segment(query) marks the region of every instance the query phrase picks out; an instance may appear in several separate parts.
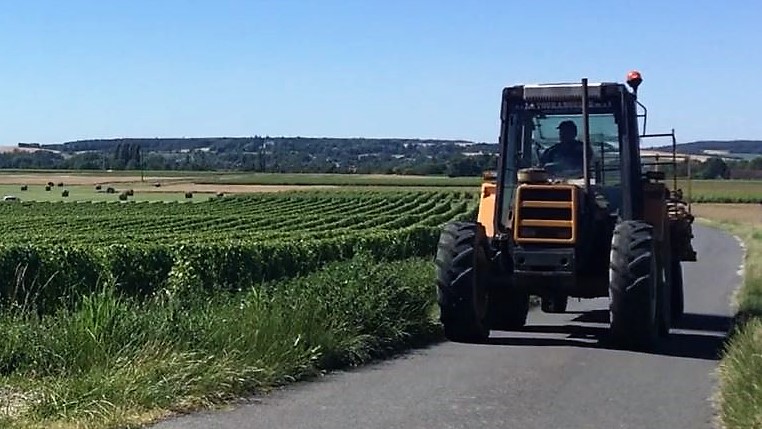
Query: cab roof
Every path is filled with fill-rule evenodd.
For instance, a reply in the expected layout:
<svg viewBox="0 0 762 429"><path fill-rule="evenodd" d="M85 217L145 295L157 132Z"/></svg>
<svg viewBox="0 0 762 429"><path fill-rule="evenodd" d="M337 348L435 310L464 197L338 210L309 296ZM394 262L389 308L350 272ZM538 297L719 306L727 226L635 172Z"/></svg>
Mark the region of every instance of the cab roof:
<svg viewBox="0 0 762 429"><path fill-rule="evenodd" d="M582 85L579 81L575 83L555 83L529 84L517 85L504 88L503 93L504 98L508 98L529 101L560 100L581 99L582 95ZM588 83L588 96L594 99L598 99L628 91L623 83L612 82L597 82L593 83Z"/></svg>

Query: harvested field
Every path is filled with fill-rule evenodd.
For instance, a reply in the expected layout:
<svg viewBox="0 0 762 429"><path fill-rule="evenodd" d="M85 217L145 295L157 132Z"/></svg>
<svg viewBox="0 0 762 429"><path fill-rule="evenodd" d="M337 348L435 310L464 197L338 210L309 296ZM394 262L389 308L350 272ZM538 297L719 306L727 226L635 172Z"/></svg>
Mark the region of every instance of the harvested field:
<svg viewBox="0 0 762 429"><path fill-rule="evenodd" d="M762 205L758 204L717 204L703 203L701 204L693 204L692 209L693 214L697 217L722 221L726 221L762 225Z"/></svg>
<svg viewBox="0 0 762 429"><path fill-rule="evenodd" d="M57 183L62 182L68 185L89 185L115 183L141 183L141 178L139 175L135 176L99 175L59 174L46 174L33 173L29 174L0 174L0 184L18 184L43 185L49 182ZM188 181L189 177L175 176L163 176L159 177L145 176L145 183Z"/></svg>

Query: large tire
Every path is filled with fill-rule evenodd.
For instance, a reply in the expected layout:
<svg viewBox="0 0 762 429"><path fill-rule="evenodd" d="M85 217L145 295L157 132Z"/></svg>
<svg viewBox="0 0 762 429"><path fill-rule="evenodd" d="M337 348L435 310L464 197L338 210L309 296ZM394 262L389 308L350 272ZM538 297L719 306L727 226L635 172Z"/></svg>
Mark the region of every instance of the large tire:
<svg viewBox="0 0 762 429"><path fill-rule="evenodd" d="M659 333L659 278L657 256L653 236L653 227L647 223L639 221L623 221L616 225L612 240L610 260L610 281L609 285L610 307L610 330L612 338L617 344L627 347L648 348L655 344Z"/></svg>
<svg viewBox="0 0 762 429"><path fill-rule="evenodd" d="M668 337L672 326L671 307L671 268L668 261L660 259L657 264L657 274L658 284L657 282L658 300L657 304L658 306L657 319L660 337Z"/></svg>
<svg viewBox="0 0 762 429"><path fill-rule="evenodd" d="M681 261L677 258L673 258L671 262L672 265L671 270L672 275L671 280L671 317L673 321L680 320L684 313L684 296L683 277Z"/></svg>
<svg viewBox="0 0 762 429"><path fill-rule="evenodd" d="M489 336L489 326L487 322L488 304L488 278L489 262L487 255L486 236L483 226L477 223L465 222L452 222L445 226L440 236L436 258L436 272L440 319L443 325L446 338L452 341L475 343L484 342Z"/></svg>
<svg viewBox="0 0 762 429"><path fill-rule="evenodd" d="M526 289L515 286L508 277L507 282L503 283L493 282L490 292L489 301L489 321L491 329L504 330L516 330L521 328L526 324L529 308L529 295Z"/></svg>

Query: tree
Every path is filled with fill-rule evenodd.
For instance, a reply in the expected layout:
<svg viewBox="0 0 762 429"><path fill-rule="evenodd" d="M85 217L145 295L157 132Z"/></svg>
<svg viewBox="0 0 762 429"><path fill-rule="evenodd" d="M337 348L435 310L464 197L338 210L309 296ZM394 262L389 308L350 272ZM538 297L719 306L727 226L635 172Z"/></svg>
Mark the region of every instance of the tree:
<svg viewBox="0 0 762 429"><path fill-rule="evenodd" d="M762 156L752 159L749 163L749 168L753 170L762 170Z"/></svg>
<svg viewBox="0 0 762 429"><path fill-rule="evenodd" d="M730 177L730 171L726 163L721 158L717 157L711 157L706 161L700 174L701 179L717 179L719 178L726 179Z"/></svg>

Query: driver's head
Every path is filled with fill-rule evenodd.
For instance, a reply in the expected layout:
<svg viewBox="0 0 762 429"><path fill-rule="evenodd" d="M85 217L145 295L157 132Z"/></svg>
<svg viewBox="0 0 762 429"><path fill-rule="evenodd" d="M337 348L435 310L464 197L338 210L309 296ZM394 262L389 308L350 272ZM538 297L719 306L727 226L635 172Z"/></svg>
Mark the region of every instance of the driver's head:
<svg viewBox="0 0 762 429"><path fill-rule="evenodd" d="M559 138L562 143L575 141L577 137L577 126L572 120L566 120L561 122L557 128L559 131Z"/></svg>

